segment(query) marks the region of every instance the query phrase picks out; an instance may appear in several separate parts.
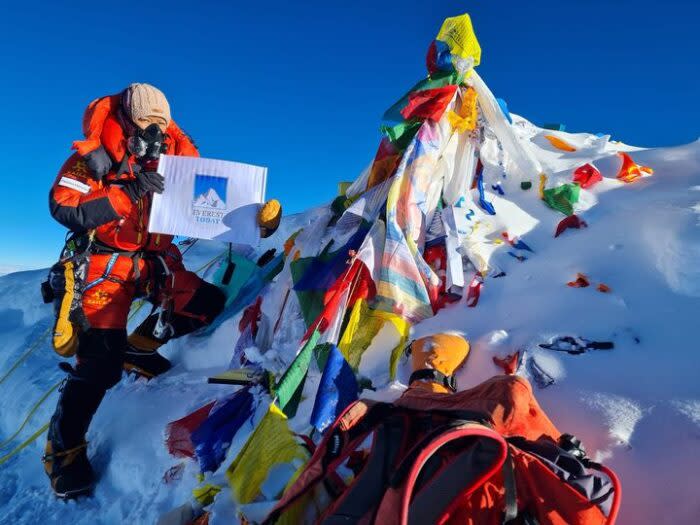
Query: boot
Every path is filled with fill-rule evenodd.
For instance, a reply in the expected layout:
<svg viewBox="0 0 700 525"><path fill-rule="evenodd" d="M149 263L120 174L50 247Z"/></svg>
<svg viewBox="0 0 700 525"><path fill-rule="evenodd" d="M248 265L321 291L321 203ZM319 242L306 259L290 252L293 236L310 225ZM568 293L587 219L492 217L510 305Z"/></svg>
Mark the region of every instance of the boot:
<svg viewBox="0 0 700 525"><path fill-rule="evenodd" d="M57 497L68 499L88 494L94 489L95 476L87 457L87 444L85 436L91 420L106 391L82 380L69 377L61 388L61 394L54 414L50 422L47 441L42 459L53 490Z"/></svg>
<svg viewBox="0 0 700 525"><path fill-rule="evenodd" d="M136 374L149 379L164 373L168 371L172 366L170 361L155 350L149 351L140 349L133 346L129 345L125 355L124 368L127 372Z"/></svg>
<svg viewBox="0 0 700 525"><path fill-rule="evenodd" d="M42 457L45 470L50 480L51 486L56 496L63 499L71 499L92 493L95 485L95 476L87 457L87 442L66 450L62 450L55 446L52 440L48 438L45 449L45 453Z"/></svg>
<svg viewBox="0 0 700 525"><path fill-rule="evenodd" d="M128 337L128 345L125 356L123 367L127 372L134 373L149 379L166 372L172 367L171 362L156 351L163 343L151 337L137 333L134 333Z"/></svg>

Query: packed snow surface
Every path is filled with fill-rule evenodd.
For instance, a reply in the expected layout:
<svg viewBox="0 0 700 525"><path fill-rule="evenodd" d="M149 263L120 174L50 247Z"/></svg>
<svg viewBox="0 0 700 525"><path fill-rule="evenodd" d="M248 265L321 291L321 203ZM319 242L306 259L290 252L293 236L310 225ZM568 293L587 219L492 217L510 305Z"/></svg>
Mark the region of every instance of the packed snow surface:
<svg viewBox="0 0 700 525"><path fill-rule="evenodd" d="M590 455L615 468L623 483L622 524L698 523L700 515L696 478L700 465L700 347L697 324L700 317L700 142L674 148L637 149L590 134L556 133L578 148L573 154L559 151L541 137L546 132L515 116L515 126L547 171L563 181L570 180L572 169L592 161L606 179L583 194L577 209L589 227L552 236L562 215L548 208L537 196L536 186L526 192L504 179L505 196L489 191L487 195L510 234L520 236L533 250L523 262L509 255L507 245L495 251L493 262L507 274L499 278L487 278L477 307L468 309L463 300L413 328L413 336L446 330L463 331L472 343L472 354L457 380L464 390L499 372L491 358L521 351L519 372L532 380L540 403L559 429L581 437ZM229 391L231 387L208 385L205 377L226 368L238 336L237 319L228 319L209 337L189 336L170 343L164 352L176 363L172 371L150 382L126 378L108 393L88 433L90 455L100 479L94 497L68 502L58 501L51 495L41 462L43 436L0 467L0 521L7 524L70 523L81 524L154 523L160 515L190 500L197 470L196 463L169 457L163 443L165 425ZM32 271L0 276L0 378L51 325L51 309L40 302L39 287L46 271ZM0 440L5 441L20 425L36 401L62 377L56 356L45 339L13 373L0 382ZM614 343L614 348L571 355L538 346L564 334ZM629 151L637 163L652 167L655 174L626 185L614 179L620 162L617 151ZM54 391L33 415L19 436L0 450L0 456L25 439L49 419L58 394ZM386 334L380 332L361 362L361 369L379 384L388 356L378 351ZM186 257L189 268L198 268L222 250L222 244L198 242ZM289 233L322 215L317 209L290 218L270 241L279 246ZM226 489L214 504L211 523L232 523L235 510ZM408 376L407 364L401 363L398 380L371 394L388 400L400 395ZM499 177L497 151L486 144L481 154L487 158L484 175L489 184ZM286 343L273 349L281 354L293 352L301 334L290 326L279 329ZM304 401L292 425L305 426L314 399ZM580 271L592 281L587 289L566 286ZM230 463L242 443L233 443L226 463ZM596 290L601 282L611 288L608 294ZM251 429L243 428L236 437L240 442Z"/></svg>

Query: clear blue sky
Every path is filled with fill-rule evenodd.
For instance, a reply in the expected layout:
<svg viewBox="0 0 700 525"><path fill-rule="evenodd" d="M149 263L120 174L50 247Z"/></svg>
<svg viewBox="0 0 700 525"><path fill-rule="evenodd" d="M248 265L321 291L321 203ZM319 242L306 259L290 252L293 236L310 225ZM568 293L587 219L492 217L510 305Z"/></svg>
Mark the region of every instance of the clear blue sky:
<svg viewBox="0 0 700 525"><path fill-rule="evenodd" d="M454 1L252 2L168 1L132 3L124 0L113 2L16 2L4 4L0 29L0 95L3 204L0 208L3 235L0 263L45 267L57 257L65 231L48 216L47 192L74 139L80 138L82 112L90 99L116 92L131 82L150 82L161 88L170 100L174 117L196 140L203 155L269 166L268 196L280 198L287 211L294 212L332 199L338 181L354 179L373 156L379 139L378 127L382 113L416 81L425 75L424 53L445 17L470 12L483 50L480 73L496 95L507 100L511 110L537 123L565 122L569 131L605 132L628 143L645 146L676 145L698 139L699 68L697 64L700 3L693 0L638 1Z"/></svg>

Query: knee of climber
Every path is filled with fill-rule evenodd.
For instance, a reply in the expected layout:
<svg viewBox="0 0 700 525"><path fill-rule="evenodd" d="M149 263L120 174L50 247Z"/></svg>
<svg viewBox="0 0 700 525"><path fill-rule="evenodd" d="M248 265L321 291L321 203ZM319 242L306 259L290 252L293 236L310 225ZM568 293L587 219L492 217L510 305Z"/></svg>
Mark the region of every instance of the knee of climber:
<svg viewBox="0 0 700 525"><path fill-rule="evenodd" d="M191 288L187 288L192 292L186 298L184 295L180 298L187 301L180 301L175 304L174 312L185 316L197 318L204 324L209 324L220 314L224 307L226 298L224 293L216 286L201 279L195 275L198 282Z"/></svg>
<svg viewBox="0 0 700 525"><path fill-rule="evenodd" d="M77 353L77 362L75 368L75 377L99 388L108 390L120 381L122 373L122 367L127 346L126 331L122 329L91 329L80 335Z"/></svg>
<svg viewBox="0 0 700 525"><path fill-rule="evenodd" d="M93 373L90 381L97 386L99 386L107 390L116 385L121 379L123 367L123 358L118 360L110 358L97 362L93 368Z"/></svg>
<svg viewBox="0 0 700 525"><path fill-rule="evenodd" d="M225 295L215 286L206 282L202 281L200 285L187 303L178 310L174 310L170 323L174 331L173 336L178 337L192 332L209 324L220 314L224 307L225 303Z"/></svg>

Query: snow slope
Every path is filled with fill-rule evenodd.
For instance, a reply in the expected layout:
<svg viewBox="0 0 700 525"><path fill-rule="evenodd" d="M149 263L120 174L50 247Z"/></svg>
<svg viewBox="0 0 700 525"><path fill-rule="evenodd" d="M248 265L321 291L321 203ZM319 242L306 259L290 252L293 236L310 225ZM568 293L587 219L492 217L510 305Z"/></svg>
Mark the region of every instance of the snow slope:
<svg viewBox="0 0 700 525"><path fill-rule="evenodd" d="M535 394L558 428L581 437L591 455L607 461L620 475L623 485L622 523L692 523L700 517L695 475L700 467L700 384L697 380L700 364L697 323L700 312L700 142L674 148L639 150L592 135L557 133L579 148L575 153L561 153L542 138L543 131L514 115L517 132L527 141L547 171L569 181L572 168L593 160L607 179L582 195L581 214L590 227L567 231L556 240L552 235L562 215L546 207L533 189L525 192L503 180L505 195L488 194L509 233L520 235L534 251L523 263L508 255L506 244L496 250L493 258L507 276L487 279L478 306L470 309L461 301L413 328L416 336L447 328L464 331L474 345L468 362L458 377L460 388L467 388L498 372L491 358L524 349L526 356L519 372L531 376L533 362L556 381ZM177 365L167 374L150 382L127 378L109 392L91 427L89 451L101 480L93 498L65 503L51 497L40 460L43 437L0 467L0 521L10 523L154 523L161 514L189 500L197 469L193 461L182 462L183 471L163 475L181 461L169 456L163 444L164 426L230 389L206 384L206 376L227 366L238 334L235 319L228 319L209 337L190 336L169 344L165 352ZM0 377L50 325L50 308L41 304L38 287L46 272L34 271L0 276ZM45 341L0 385L0 441L4 441L21 423L32 406L62 375L56 366L59 361ZM573 335L615 342L614 350L571 355L544 350L536 346L556 335ZM627 186L613 179L619 165L618 151L631 151L635 161L653 167L655 174ZM54 392L33 416L18 438L0 451L1 456L48 420L58 395ZM186 256L189 268L198 268L222 249L220 244L199 242ZM267 244L281 243L289 232L323 214L316 209L291 219ZM212 523L230 523L234 510L225 490L215 502ZM490 182L501 176L497 149L486 147L485 179ZM372 395L390 398L399 394L408 376L405 362L400 368L399 381ZM371 360L384 359L381 333L363 358L363 367L371 368ZM277 352L292 352L300 335L291 327L281 327L287 339ZM580 271L591 277L591 288L570 288L566 285ZM293 423L301 425L311 408L307 399ZM597 292L597 283L610 285L611 293ZM232 460L238 445L234 442L227 463Z"/></svg>

